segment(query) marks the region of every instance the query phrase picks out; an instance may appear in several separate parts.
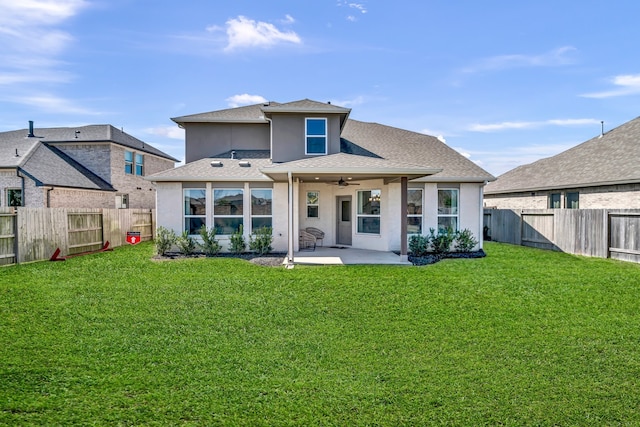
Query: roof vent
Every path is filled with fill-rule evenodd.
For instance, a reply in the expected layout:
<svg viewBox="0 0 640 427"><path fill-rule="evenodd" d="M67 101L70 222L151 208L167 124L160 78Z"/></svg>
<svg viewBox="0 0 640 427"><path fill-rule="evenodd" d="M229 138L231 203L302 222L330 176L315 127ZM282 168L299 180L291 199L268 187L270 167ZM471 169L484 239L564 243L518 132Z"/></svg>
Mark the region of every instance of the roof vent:
<svg viewBox="0 0 640 427"><path fill-rule="evenodd" d="M29 122L28 120L29 126L29 133L28 133L27 137L35 137L34 132L34 123L31 119Z"/></svg>
<svg viewBox="0 0 640 427"><path fill-rule="evenodd" d="M244 167L250 167L250 162L245 160L246 161L239 161L239 166Z"/></svg>
<svg viewBox="0 0 640 427"><path fill-rule="evenodd" d="M211 162L211 166L214 167L221 167L223 166L222 162L218 160L215 160Z"/></svg>
<svg viewBox="0 0 640 427"><path fill-rule="evenodd" d="M78 135L82 132L80 130L76 130L75 133L75 139L78 139Z"/></svg>
<svg viewBox="0 0 640 427"><path fill-rule="evenodd" d="M234 150L232 150L230 154L232 156L229 158L233 159L236 159L236 151Z"/></svg>
<svg viewBox="0 0 640 427"><path fill-rule="evenodd" d="M599 137L602 138L604 135L604 121L601 121L601 133Z"/></svg>
<svg viewBox="0 0 640 427"><path fill-rule="evenodd" d="M15 157L20 157L19 152L18 154L18 150L16 147L15 152Z"/></svg>

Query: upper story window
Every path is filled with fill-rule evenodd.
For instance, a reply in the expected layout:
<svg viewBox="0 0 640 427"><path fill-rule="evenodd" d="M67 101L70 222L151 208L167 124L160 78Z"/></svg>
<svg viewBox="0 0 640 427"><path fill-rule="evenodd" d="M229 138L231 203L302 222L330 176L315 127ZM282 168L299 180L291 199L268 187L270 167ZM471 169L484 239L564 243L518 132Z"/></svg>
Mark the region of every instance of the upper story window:
<svg viewBox="0 0 640 427"><path fill-rule="evenodd" d="M135 174L141 176L145 175L144 174L144 157L142 154L136 153L135 156Z"/></svg>
<svg viewBox="0 0 640 427"><path fill-rule="evenodd" d="M561 194L559 193L551 193L548 200L549 202L549 208L552 209L557 209L561 208Z"/></svg>
<svg viewBox="0 0 640 427"><path fill-rule="evenodd" d="M125 151L124 153L125 167L125 173L128 174L133 174L133 152L131 151Z"/></svg>
<svg viewBox="0 0 640 427"><path fill-rule="evenodd" d="M305 154L310 155L320 155L327 154L327 118L306 118L305 123L305 139L306 143L305 150Z"/></svg>

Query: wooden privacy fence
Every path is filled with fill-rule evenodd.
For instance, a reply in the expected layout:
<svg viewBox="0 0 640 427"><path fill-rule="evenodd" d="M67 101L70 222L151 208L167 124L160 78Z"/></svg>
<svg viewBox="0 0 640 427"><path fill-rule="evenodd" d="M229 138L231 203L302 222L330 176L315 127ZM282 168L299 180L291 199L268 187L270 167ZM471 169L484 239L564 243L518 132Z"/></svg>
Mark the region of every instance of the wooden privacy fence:
<svg viewBox="0 0 640 427"><path fill-rule="evenodd" d="M548 209L528 210L484 209L484 217L485 237L495 241L553 250L582 255L605 258L611 258L640 263L640 210L573 209Z"/></svg>
<svg viewBox="0 0 640 427"><path fill-rule="evenodd" d="M19 263L49 259L59 247L61 256L72 255L101 249L107 241L112 248L126 244L126 232L131 231L140 232L141 241L152 240L155 227L155 211L147 209L82 209L60 208L0 208L0 265Z"/></svg>

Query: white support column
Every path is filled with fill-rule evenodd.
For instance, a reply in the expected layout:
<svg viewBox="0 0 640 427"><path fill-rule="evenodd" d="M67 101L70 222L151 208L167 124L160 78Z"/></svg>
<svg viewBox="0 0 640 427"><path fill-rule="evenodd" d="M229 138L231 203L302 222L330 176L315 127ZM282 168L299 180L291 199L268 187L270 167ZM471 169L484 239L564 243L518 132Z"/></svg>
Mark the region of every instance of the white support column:
<svg viewBox="0 0 640 427"><path fill-rule="evenodd" d="M293 221L294 211L293 183L292 173L288 171L288 252L287 256L288 260L287 264L287 268L292 268L294 261L294 225Z"/></svg>

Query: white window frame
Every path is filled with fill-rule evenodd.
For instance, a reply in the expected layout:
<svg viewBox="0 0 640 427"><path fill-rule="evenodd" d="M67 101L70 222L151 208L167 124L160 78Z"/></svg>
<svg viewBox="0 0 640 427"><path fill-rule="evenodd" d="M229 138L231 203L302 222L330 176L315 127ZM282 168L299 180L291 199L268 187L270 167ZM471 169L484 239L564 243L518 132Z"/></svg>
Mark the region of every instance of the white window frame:
<svg viewBox="0 0 640 427"><path fill-rule="evenodd" d="M224 218L239 219L241 220L240 225L242 225L244 231L246 228L244 222L245 202L244 198L245 194L245 189L236 187L232 188L218 187L212 189L213 212L212 213L212 227L217 228L215 224L217 218ZM233 215L216 214L216 191L234 191L242 193L241 201L242 199L242 213ZM233 233L227 234L219 233L219 235L229 236ZM218 230L216 232L218 235Z"/></svg>
<svg viewBox="0 0 640 427"><path fill-rule="evenodd" d="M356 190L356 230L358 234L371 235L381 235L381 206L382 200L381 193L382 193L380 189L370 189L366 190ZM380 203L377 214L365 213L362 212L364 206L361 205L361 199L360 195L365 192L370 192L371 198L376 197L372 194L376 191L379 199L377 203ZM373 233L361 230L360 225L360 218L377 218L378 222L378 233Z"/></svg>
<svg viewBox="0 0 640 427"><path fill-rule="evenodd" d="M437 205L438 211L438 233L440 230L440 218L455 218L456 227L452 232L458 232L460 225L460 221L459 217L460 213L460 192L459 188L438 188L438 207ZM454 191L456 194L456 214L446 213L440 213L440 191Z"/></svg>
<svg viewBox="0 0 640 427"><path fill-rule="evenodd" d="M410 235L418 234L422 234L424 227L424 221L423 217L424 209L424 188L408 188L407 193L409 193L411 191L420 191L420 202L421 200L420 210L423 212L419 214L413 214L409 213L409 206L407 205L407 234ZM420 218L420 231L416 233L409 232L409 226L408 222L409 218ZM409 198L408 194L407 195L407 203L409 202Z"/></svg>
<svg viewBox="0 0 640 427"><path fill-rule="evenodd" d="M320 193L319 191L309 190L311 191L306 191L306 201L307 213L306 211L307 218L314 219L319 219L319 211L320 197ZM317 216L309 216L309 207L316 207L317 211ZM310 194L315 192L316 196L316 203L309 203L309 194Z"/></svg>
<svg viewBox="0 0 640 427"><path fill-rule="evenodd" d="M305 155L326 155L328 151L328 123L327 118L317 117L305 117ZM308 132L308 125L310 120L324 121L324 135L310 135ZM309 152L309 138L321 138L322 136L324 139L324 152Z"/></svg>
<svg viewBox="0 0 640 427"><path fill-rule="evenodd" d="M203 223L206 227L207 209L207 204L206 197L207 193L205 188L183 188L183 231L189 231L187 227L187 219L196 218L201 218ZM190 191L199 191L203 193L204 199L203 203L204 205L204 214L193 214L187 213L186 208L186 199ZM194 233L191 235L195 235L198 233Z"/></svg>
<svg viewBox="0 0 640 427"><path fill-rule="evenodd" d="M273 199L273 188L253 188L250 190L251 198L251 213L250 217L251 225L251 233L255 235L256 229L254 228L253 219L256 218L266 218L270 219L270 226L273 230L273 208L274 204ZM270 214L266 215L262 215L254 214L254 206L253 199L254 201L253 193L259 191L266 191L270 192L271 210Z"/></svg>

